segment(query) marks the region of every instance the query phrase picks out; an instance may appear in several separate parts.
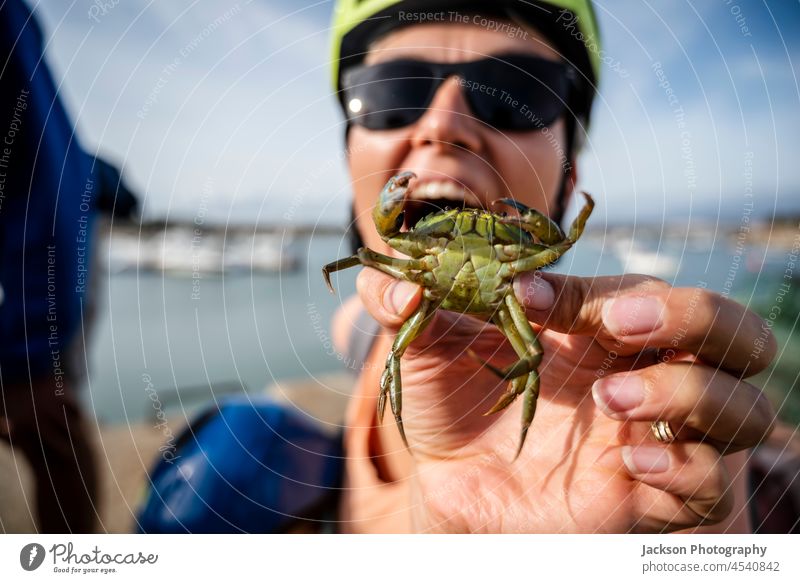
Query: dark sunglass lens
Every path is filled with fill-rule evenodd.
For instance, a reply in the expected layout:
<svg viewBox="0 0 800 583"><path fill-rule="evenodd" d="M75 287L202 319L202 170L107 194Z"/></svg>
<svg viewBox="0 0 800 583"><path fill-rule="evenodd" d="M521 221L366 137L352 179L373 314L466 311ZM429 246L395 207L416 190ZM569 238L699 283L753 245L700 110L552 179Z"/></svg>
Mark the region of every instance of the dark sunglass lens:
<svg viewBox="0 0 800 583"><path fill-rule="evenodd" d="M420 63L405 61L394 61L375 65L356 68L346 73L344 80L344 104L348 118L354 123L373 130L393 129L407 126L417 121L424 113L428 105L437 79L433 78L429 68Z"/></svg>
<svg viewBox="0 0 800 583"><path fill-rule="evenodd" d="M569 88L569 82L565 67L560 64L533 57L521 56L508 56L482 62L470 72L480 83L493 90L468 92L468 98L477 116L486 123L498 129L527 131L546 127L552 124L565 109Z"/></svg>

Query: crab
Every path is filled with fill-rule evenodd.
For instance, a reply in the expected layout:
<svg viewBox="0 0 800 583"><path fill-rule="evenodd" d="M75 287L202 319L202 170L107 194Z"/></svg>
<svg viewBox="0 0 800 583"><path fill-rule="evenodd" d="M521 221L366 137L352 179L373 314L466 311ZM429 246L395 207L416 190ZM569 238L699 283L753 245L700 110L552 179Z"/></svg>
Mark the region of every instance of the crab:
<svg viewBox="0 0 800 583"><path fill-rule="evenodd" d="M510 216L473 208L445 208L422 218L406 232L401 232L410 182L417 177L413 172L403 172L391 178L381 192L372 214L377 232L390 247L412 258L408 259L390 257L364 247L352 256L334 261L323 268L323 275L329 290L335 293L330 280L331 273L358 265L375 268L397 279L413 282L423 288L422 300L416 310L401 326L390 350L380 382L377 419L382 422L388 397L401 437L408 448L401 414L402 400L400 361L406 349L423 331L438 308L480 317L495 324L508 340L520 359L501 370L470 351L470 355L502 379L509 381L508 389L485 415L494 414L505 409L519 396L523 395L522 424L515 459L519 456L535 414L540 382L538 367L541 362L543 351L535 333L514 293L512 283L515 276L551 265L579 239L595 203L589 194L582 193L587 201L566 236L557 224L541 213L509 198L494 201L517 210L517 215Z"/></svg>

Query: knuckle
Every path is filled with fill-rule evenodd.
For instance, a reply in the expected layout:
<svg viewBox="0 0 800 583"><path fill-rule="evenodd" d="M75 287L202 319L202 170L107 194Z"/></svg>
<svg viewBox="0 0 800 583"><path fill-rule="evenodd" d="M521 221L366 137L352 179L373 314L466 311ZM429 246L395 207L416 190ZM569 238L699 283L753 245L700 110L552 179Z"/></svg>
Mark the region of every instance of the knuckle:
<svg viewBox="0 0 800 583"><path fill-rule="evenodd" d="M759 443L767 439L771 434L775 428L776 420L777 415L774 408L764 393L756 389L758 392L754 406L757 417L763 420L763 430L761 431L757 441Z"/></svg>
<svg viewBox="0 0 800 583"><path fill-rule="evenodd" d="M670 378L672 375L672 366L664 362L659 362L648 367L637 373L641 377L644 390L644 402L663 401L666 405L671 405L676 397L675 392L668 392L667 387L674 387L675 385Z"/></svg>
<svg viewBox="0 0 800 583"><path fill-rule="evenodd" d="M687 505L697 517L698 526L716 524L726 519L734 509L734 497L732 485L723 459L709 446L698 446L698 450L702 447L707 447L710 454L714 455L714 461L709 463L708 467L703 474L702 483L695 489L695 494L687 500Z"/></svg>
<svg viewBox="0 0 800 583"><path fill-rule="evenodd" d="M750 349L748 356L748 376L764 370L771 364L778 352L778 345L777 340L772 330L763 319L753 312L748 310L747 315L750 322L750 333L748 337L748 346Z"/></svg>
<svg viewBox="0 0 800 583"><path fill-rule="evenodd" d="M697 301L697 312L707 318L709 324L715 320L720 312L722 311L725 300L721 295L715 292L707 290L703 290L698 294Z"/></svg>
<svg viewBox="0 0 800 583"><path fill-rule="evenodd" d="M657 293L660 292L669 292L674 289L672 285L665 281L661 279L656 277L648 276L642 285L649 291Z"/></svg>
<svg viewBox="0 0 800 583"><path fill-rule="evenodd" d="M576 334L584 331L577 328L583 323L588 329L595 316L600 317L602 303L599 297L592 298L592 284L593 280L576 277L565 280L563 284L558 287L556 293L557 309L553 310L551 317L558 320L558 324L566 328L571 328Z"/></svg>
<svg viewBox="0 0 800 583"><path fill-rule="evenodd" d="M713 433L720 424L720 413L718 408L711 406L702 406L697 400L687 404L685 412L685 425L694 428L703 428L705 432Z"/></svg>
<svg viewBox="0 0 800 583"><path fill-rule="evenodd" d="M645 294L661 293L670 291L674 288L666 281L654 276L639 274L632 274L624 276L621 287L629 287L632 291Z"/></svg>
<svg viewBox="0 0 800 583"><path fill-rule="evenodd" d="M767 363L772 362L778 352L778 342L771 328L766 323L764 320L759 318L760 322L759 323L760 328L765 332L767 346L765 359Z"/></svg>
<svg viewBox="0 0 800 583"><path fill-rule="evenodd" d="M598 295L593 298L592 279L577 278L573 285L567 287L568 293L564 294L564 298L559 298L559 313L571 319L575 315L579 316L573 321L564 323L565 327L580 327L581 322L586 329L591 329L594 322L601 321L602 315L603 298ZM574 329L577 334L586 330ZM563 311L560 306L566 306Z"/></svg>
<svg viewBox="0 0 800 583"><path fill-rule="evenodd" d="M765 321L760 316L750 309L743 309L742 321L743 327L751 336L755 337L763 334L764 339L767 341L774 340L774 336L771 329L767 326Z"/></svg>
<svg viewBox="0 0 800 583"><path fill-rule="evenodd" d="M719 497L705 500L695 500L690 503L690 507L697 517L698 521L697 526L707 526L717 524L723 521L730 515L733 510L734 506L733 496L726 491Z"/></svg>
<svg viewBox="0 0 800 583"><path fill-rule="evenodd" d="M708 342L714 342L714 337L710 335L710 331L718 321L723 310L724 298L717 293L706 290L693 291L692 297L688 298L679 317L682 322L689 322L687 337L689 343L688 347L694 352L701 350ZM730 343L731 338L724 339Z"/></svg>
<svg viewBox="0 0 800 583"><path fill-rule="evenodd" d="M645 374L645 398L657 401L664 409L664 413L671 413L690 426L696 426L704 421L707 415L701 405L705 402L706 390L708 379L702 378L703 370L693 363L660 362L647 368Z"/></svg>
<svg viewBox="0 0 800 583"><path fill-rule="evenodd" d="M581 278L577 278L572 285L564 288L570 292L566 294L566 298L569 304L571 304L578 308L586 303L591 294L592 288L591 281Z"/></svg>

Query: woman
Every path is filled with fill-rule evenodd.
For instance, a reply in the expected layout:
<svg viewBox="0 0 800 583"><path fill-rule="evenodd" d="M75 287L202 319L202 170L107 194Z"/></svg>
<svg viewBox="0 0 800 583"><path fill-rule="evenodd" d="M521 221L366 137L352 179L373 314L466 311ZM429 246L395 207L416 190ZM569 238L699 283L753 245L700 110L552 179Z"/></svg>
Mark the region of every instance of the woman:
<svg viewBox="0 0 800 583"><path fill-rule="evenodd" d="M524 448L515 462L522 403L518 400L499 415L481 416L507 387L465 352L468 348L502 366L516 357L497 329L462 315L441 311L402 357L403 415L410 451L405 447L394 423L376 421L378 382L395 332L420 304L421 288L366 268L358 276L358 297L344 304L333 324L339 346L351 344L365 310L383 329L371 345L347 416L347 489L340 508L345 532L591 532L670 531L714 524L717 531L746 532L745 451L769 434L775 415L760 390L740 379L764 369L775 354L775 341L754 313L705 289L679 289L645 275L584 278L547 274L519 276L514 287L531 323L547 326L538 333L544 352L538 408ZM579 174L575 159L598 71L594 17L588 2L407 2L346 0L339 2L335 24L336 82L348 122L347 141L357 232L367 247L385 254L395 253L379 238L369 214L384 183L400 171L416 172L405 225L445 204L491 208L492 201L509 196L559 220Z"/></svg>

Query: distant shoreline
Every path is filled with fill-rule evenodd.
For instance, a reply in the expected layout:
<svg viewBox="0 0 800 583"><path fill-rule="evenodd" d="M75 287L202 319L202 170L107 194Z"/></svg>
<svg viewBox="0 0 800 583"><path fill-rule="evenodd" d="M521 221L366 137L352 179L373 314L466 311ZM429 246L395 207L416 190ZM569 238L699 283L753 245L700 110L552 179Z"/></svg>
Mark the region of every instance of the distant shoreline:
<svg viewBox="0 0 800 583"><path fill-rule="evenodd" d="M748 243L769 246L772 250L797 248L800 240L800 218L788 217L771 222L756 220L743 224L697 219L691 221L677 220L661 223L643 221L636 223L607 224L604 228L587 229L584 238L595 240L620 236L654 237L660 240L674 241L688 239L712 239L729 241L744 236ZM200 225L188 220L151 220L140 223L116 221L112 223L106 222L105 226L110 235L150 235L167 230L189 230L204 234L224 234L228 236L238 236L259 234L280 234L289 238L309 236L344 236L348 230L343 226L335 224L300 225L274 223L261 225L234 223L225 225L206 222Z"/></svg>
<svg viewBox="0 0 800 583"><path fill-rule="evenodd" d="M151 235L160 231L169 230L183 230L196 231L206 234L218 234L227 233L231 235L274 234L283 234L294 236L315 235L343 235L347 232L343 226L334 224L304 225L278 224L244 224L240 223L216 224L207 221L200 225L190 220L150 220L139 223L124 221L120 221L115 219L113 223L106 221L106 228L120 234L129 235L136 233Z"/></svg>

